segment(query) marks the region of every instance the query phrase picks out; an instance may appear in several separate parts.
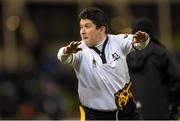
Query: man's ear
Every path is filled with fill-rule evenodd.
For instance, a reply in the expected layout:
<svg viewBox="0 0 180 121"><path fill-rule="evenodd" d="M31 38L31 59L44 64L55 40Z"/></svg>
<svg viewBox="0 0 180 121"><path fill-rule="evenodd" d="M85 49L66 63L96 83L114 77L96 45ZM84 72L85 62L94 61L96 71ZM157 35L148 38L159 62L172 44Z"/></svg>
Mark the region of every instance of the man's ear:
<svg viewBox="0 0 180 121"><path fill-rule="evenodd" d="M99 28L100 32L104 32L104 34L106 30L105 26L102 26Z"/></svg>

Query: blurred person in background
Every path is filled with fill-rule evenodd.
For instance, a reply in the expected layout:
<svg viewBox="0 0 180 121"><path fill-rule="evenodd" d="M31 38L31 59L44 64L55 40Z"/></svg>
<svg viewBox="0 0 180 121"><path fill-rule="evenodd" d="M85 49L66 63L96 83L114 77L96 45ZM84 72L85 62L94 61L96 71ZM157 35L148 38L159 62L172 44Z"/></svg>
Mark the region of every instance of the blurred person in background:
<svg viewBox="0 0 180 121"><path fill-rule="evenodd" d="M127 56L127 60L129 68L131 80L133 80L134 86L133 91L136 98L137 104L137 106L144 119L172 119L175 112L176 109L177 111L177 106L180 101L180 68L176 59L159 41L155 36L154 29L154 27L152 21L147 18L140 18L135 20L132 24L132 34L136 33L138 31L143 31L149 34L151 40L147 47L144 50L140 51L136 51L131 53Z"/></svg>
<svg viewBox="0 0 180 121"><path fill-rule="evenodd" d="M59 49L58 58L63 64L67 64L71 65L74 69L76 73L79 82L78 85L78 89L81 105L80 109L81 113L81 120L104 120L137 119L141 119L141 116L138 114L131 90L131 82L129 77L128 68L126 61L126 55L132 51L141 50L145 48L149 41L149 37L147 33L139 31L134 34L122 34L116 35L108 34L108 29L107 18L105 14L101 9L97 8L86 8L80 12L79 16L80 20L80 34L83 41L73 41L68 45Z"/></svg>

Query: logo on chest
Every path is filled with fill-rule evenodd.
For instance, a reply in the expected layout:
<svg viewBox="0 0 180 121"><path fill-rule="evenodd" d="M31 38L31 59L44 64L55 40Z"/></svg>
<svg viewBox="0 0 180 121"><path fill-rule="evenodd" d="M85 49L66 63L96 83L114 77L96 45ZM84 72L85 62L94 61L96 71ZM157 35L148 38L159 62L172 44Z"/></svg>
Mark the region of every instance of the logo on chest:
<svg viewBox="0 0 180 121"><path fill-rule="evenodd" d="M120 58L120 57L116 52L112 54L112 56L114 60L114 61L118 61Z"/></svg>
<svg viewBox="0 0 180 121"><path fill-rule="evenodd" d="M119 61L120 57L116 52L112 54L113 61ZM93 58L92 63L93 68L96 68L97 64L96 60L94 59Z"/></svg>
<svg viewBox="0 0 180 121"><path fill-rule="evenodd" d="M93 59L92 64L94 69L96 66L96 61Z"/></svg>

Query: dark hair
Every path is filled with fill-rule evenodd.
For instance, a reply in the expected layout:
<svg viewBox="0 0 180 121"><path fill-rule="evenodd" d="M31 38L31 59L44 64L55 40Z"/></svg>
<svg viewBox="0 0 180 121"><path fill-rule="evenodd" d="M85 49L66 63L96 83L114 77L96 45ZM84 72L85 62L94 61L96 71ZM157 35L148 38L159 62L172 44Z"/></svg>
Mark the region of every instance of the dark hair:
<svg viewBox="0 0 180 121"><path fill-rule="evenodd" d="M88 19L92 21L96 26L96 28L101 28L99 27L105 26L106 30L107 31L105 31L107 35L108 31L108 26L107 17L105 13L100 9L95 7L89 7L91 8L86 8L82 10L79 14L79 19Z"/></svg>

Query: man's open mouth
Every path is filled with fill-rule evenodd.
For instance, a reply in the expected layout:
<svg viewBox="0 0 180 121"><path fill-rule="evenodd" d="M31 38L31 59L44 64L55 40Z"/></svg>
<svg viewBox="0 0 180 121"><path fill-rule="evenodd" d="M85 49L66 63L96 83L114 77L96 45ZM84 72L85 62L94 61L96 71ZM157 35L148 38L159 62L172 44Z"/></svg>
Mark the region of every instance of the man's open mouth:
<svg viewBox="0 0 180 121"><path fill-rule="evenodd" d="M83 39L88 39L88 37L83 37Z"/></svg>

